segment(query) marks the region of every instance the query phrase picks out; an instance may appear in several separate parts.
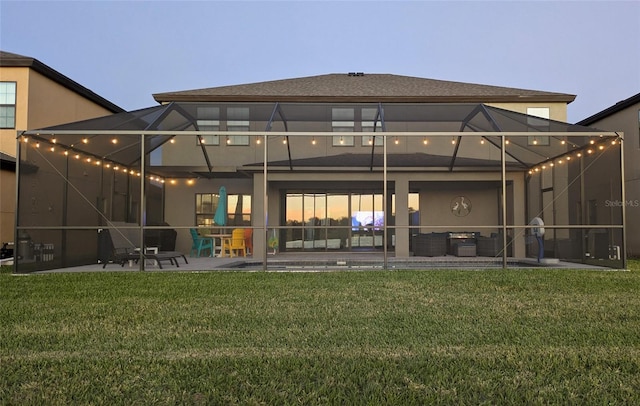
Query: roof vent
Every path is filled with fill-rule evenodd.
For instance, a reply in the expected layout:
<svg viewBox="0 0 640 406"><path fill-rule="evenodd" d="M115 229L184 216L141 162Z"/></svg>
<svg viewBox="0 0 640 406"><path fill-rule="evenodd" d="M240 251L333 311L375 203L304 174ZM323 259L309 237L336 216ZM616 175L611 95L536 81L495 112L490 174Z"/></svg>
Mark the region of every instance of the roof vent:
<svg viewBox="0 0 640 406"><path fill-rule="evenodd" d="M364 76L364 73L362 72L349 72L348 75L349 76L353 77L360 76Z"/></svg>

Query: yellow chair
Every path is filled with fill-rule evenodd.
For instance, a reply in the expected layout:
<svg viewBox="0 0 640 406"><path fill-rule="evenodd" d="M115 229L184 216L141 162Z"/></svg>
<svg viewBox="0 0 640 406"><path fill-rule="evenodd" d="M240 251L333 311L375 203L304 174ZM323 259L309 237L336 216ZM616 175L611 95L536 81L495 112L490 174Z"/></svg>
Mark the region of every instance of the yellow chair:
<svg viewBox="0 0 640 406"><path fill-rule="evenodd" d="M244 229L233 229L231 238L225 238L223 242L222 253L222 257L228 252L230 257L235 257L234 253L239 256L241 252L243 256L247 257L247 250L245 240L245 234Z"/></svg>

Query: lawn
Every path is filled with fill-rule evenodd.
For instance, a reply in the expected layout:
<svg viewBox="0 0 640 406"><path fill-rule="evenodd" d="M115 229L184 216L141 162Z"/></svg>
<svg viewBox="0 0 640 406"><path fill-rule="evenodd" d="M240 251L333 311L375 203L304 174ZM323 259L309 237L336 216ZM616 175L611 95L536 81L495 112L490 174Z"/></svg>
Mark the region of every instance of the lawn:
<svg viewBox="0 0 640 406"><path fill-rule="evenodd" d="M243 272L119 272L17 276L0 273L0 404L197 404L558 404L640 404L640 261L630 261L632 271L538 270L454 270L288 273Z"/></svg>

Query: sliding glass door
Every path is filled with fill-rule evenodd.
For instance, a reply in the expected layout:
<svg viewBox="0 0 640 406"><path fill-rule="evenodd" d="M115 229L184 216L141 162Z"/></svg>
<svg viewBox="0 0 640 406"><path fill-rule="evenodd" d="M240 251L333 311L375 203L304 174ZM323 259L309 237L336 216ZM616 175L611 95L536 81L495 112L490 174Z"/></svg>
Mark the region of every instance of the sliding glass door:
<svg viewBox="0 0 640 406"><path fill-rule="evenodd" d="M288 251L317 251L366 250L381 249L383 245L383 229L384 223L383 194L364 191L340 192L303 192L289 192L285 194L285 229L282 234L285 240L284 249Z"/></svg>

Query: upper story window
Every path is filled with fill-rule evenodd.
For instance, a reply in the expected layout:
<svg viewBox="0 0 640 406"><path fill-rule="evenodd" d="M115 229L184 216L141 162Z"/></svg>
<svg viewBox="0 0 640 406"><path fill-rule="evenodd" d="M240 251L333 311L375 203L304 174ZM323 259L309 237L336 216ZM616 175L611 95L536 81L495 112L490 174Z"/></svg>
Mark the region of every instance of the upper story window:
<svg viewBox="0 0 640 406"><path fill-rule="evenodd" d="M249 111L249 107L229 107L227 110L227 131L241 131L245 132L250 130ZM244 146L249 145L249 135L240 135L236 136L228 135L226 141L227 145L242 145Z"/></svg>
<svg viewBox="0 0 640 406"><path fill-rule="evenodd" d="M362 132L381 132L382 130L380 121L378 115L378 108L363 108L361 111L362 117L361 126ZM362 136L362 146L369 146L374 144L377 146L383 146L383 139L382 135L377 137L369 136Z"/></svg>
<svg viewBox="0 0 640 406"><path fill-rule="evenodd" d="M15 128L16 124L16 82L0 82L0 128L9 129Z"/></svg>
<svg viewBox="0 0 640 406"><path fill-rule="evenodd" d="M354 132L354 108L332 108L332 132ZM354 136L342 136L333 136L333 146L354 146Z"/></svg>
<svg viewBox="0 0 640 406"><path fill-rule="evenodd" d="M197 125L199 130L204 131L216 131L220 130L220 121L219 119L220 111L218 107L197 107ZM198 143L202 142L205 145L219 145L219 135L202 135Z"/></svg>
<svg viewBox="0 0 640 406"><path fill-rule="evenodd" d="M549 125L550 111L548 107L529 107L527 110L527 124L531 127L531 131L538 131L545 132L549 131ZM534 146L537 145L549 146L549 137L541 134L542 135L530 136L528 138L528 145Z"/></svg>

